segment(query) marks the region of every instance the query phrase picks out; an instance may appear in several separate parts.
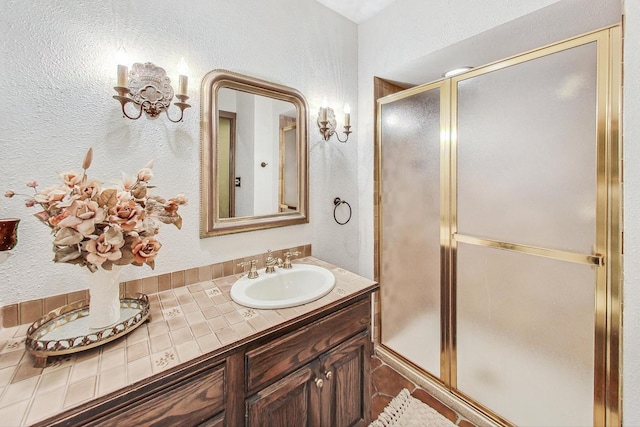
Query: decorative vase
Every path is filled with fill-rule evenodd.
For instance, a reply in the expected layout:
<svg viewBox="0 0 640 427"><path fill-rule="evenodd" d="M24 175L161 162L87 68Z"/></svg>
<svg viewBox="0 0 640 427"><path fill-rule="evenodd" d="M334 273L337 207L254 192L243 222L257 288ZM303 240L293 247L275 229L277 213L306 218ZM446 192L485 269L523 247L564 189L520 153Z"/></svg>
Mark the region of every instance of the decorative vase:
<svg viewBox="0 0 640 427"><path fill-rule="evenodd" d="M17 234L18 224L21 220L13 217L8 219L0 219L0 251L7 251L12 249L16 246L17 242Z"/></svg>
<svg viewBox="0 0 640 427"><path fill-rule="evenodd" d="M88 281L90 295L89 314L89 327L93 329L102 329L116 323L120 317L120 297L119 290L121 266L113 266L112 270L106 270L100 269L90 274Z"/></svg>

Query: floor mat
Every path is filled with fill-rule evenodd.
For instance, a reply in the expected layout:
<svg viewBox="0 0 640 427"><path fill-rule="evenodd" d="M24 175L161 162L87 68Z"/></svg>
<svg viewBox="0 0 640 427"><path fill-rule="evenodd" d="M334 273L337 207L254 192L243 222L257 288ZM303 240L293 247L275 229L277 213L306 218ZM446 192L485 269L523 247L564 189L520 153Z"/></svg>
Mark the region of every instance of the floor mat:
<svg viewBox="0 0 640 427"><path fill-rule="evenodd" d="M371 427L456 427L453 423L436 411L421 401L411 396L407 389L403 389L387 406L377 419L368 426Z"/></svg>

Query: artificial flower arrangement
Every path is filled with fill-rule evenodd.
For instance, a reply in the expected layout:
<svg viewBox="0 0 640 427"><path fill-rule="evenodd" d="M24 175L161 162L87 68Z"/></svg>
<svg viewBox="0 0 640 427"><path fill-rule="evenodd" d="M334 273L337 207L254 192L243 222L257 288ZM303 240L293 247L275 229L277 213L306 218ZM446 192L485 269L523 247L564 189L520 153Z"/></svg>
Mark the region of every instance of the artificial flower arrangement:
<svg viewBox="0 0 640 427"><path fill-rule="evenodd" d="M35 194L27 196L26 207L39 205L43 210L34 215L52 229L54 261L75 264L86 267L92 272L100 268L110 271L114 265L149 265L153 270L156 256L163 245L155 238L159 231L159 223L173 224L180 230L183 221L178 212L178 206L186 204L187 200L182 194L167 200L149 194L148 189L153 188L149 183L152 177L153 161L140 170L134 178L123 173L123 178L118 187L103 187L102 182L88 178L87 171L92 161L92 149L88 149L82 165L83 173L79 174L73 171L60 174L63 184L39 190L36 180L26 184L33 189ZM17 194L11 190L4 193L7 198Z"/></svg>

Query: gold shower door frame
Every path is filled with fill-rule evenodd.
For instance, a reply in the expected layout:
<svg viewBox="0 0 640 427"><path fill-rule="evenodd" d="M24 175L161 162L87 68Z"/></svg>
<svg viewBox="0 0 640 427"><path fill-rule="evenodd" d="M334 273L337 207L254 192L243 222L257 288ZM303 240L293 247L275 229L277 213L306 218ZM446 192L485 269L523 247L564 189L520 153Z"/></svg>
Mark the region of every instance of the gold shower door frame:
<svg viewBox="0 0 640 427"><path fill-rule="evenodd" d="M379 99L377 103L376 176L382 177L382 106L419 93L435 89L440 89L440 195L441 337L440 376L436 377L406 360L379 341L382 351L391 355L410 371L421 373L433 386L443 388L502 424L511 425L508 421L457 389L456 306L456 254L458 242L545 257L562 261L591 265L596 269L594 334L594 426L621 426L621 420L621 311L622 271L621 161L622 157L620 132L622 43L620 26L614 26L574 38L475 69L455 77L419 86ZM593 42L597 43L597 125L596 241L593 254L584 254L517 244L457 234L457 85L460 81ZM382 184L379 178L375 188L379 199L375 205L377 216L378 266L382 266L382 218L384 214L382 206ZM384 322L384 303L380 301L381 322Z"/></svg>

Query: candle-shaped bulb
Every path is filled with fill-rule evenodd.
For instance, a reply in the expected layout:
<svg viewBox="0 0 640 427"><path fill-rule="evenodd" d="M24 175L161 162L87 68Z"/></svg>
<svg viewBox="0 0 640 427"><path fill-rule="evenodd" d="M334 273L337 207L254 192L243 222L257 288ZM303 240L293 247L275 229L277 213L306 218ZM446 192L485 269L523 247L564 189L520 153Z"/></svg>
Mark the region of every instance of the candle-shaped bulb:
<svg viewBox="0 0 640 427"><path fill-rule="evenodd" d="M188 73L188 66L183 56L180 61L177 68L179 75L187 75Z"/></svg>
<svg viewBox="0 0 640 427"><path fill-rule="evenodd" d="M128 71L127 67L128 61L128 56L123 46L119 46L121 47L117 50L115 58L117 63L117 87L128 87L127 77Z"/></svg>
<svg viewBox="0 0 640 427"><path fill-rule="evenodd" d="M345 122L344 126L350 126L350 108L349 104L345 104L344 106Z"/></svg>
<svg viewBox="0 0 640 427"><path fill-rule="evenodd" d="M188 71L188 67L186 62L184 58L181 58L177 68L178 68L179 78L178 91L178 95L186 95L187 91L188 83L188 79L187 75Z"/></svg>
<svg viewBox="0 0 640 427"><path fill-rule="evenodd" d="M128 63L128 55L126 51L123 46L120 46L115 55L115 58L118 65L125 65L125 67Z"/></svg>
<svg viewBox="0 0 640 427"><path fill-rule="evenodd" d="M326 97L324 97L322 101L320 113L321 113L321 117L320 120L326 122L327 120L327 114L328 102Z"/></svg>

